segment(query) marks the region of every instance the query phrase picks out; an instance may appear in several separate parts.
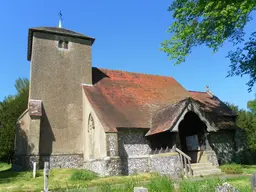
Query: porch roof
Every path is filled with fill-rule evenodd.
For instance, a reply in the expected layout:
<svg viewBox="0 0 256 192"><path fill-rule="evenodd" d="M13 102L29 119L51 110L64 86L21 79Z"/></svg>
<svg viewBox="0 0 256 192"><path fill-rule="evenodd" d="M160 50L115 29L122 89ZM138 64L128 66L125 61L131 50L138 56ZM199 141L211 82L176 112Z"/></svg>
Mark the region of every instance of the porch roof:
<svg viewBox="0 0 256 192"><path fill-rule="evenodd" d="M195 112L199 117L207 126L207 131L216 131L222 129L232 129L236 128L235 121L235 116L231 110L227 109L223 109L217 112L216 109L218 107L207 106L207 104L197 100L193 98L188 98L184 100L160 110L153 116L152 121L152 128L147 132L146 136L152 135L163 132L168 131L178 131L179 122L183 119L186 112L191 111Z"/></svg>

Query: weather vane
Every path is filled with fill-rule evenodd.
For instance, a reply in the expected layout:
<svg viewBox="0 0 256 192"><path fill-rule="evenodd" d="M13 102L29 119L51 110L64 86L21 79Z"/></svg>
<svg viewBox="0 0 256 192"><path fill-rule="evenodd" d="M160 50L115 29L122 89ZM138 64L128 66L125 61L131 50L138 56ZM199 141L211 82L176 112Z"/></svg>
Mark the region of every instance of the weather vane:
<svg viewBox="0 0 256 192"><path fill-rule="evenodd" d="M58 15L59 17L59 28L62 28L62 20L63 22L62 12L60 11Z"/></svg>

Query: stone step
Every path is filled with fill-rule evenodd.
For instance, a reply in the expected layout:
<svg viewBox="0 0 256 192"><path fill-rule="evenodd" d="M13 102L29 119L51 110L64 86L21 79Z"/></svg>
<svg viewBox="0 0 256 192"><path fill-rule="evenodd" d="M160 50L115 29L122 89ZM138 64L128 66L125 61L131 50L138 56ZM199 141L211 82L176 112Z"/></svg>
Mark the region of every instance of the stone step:
<svg viewBox="0 0 256 192"><path fill-rule="evenodd" d="M192 170L197 171L202 171L200 170L204 171L203 170L213 169L217 168L218 169L217 167L211 165L209 166L210 165L206 166L193 167Z"/></svg>
<svg viewBox="0 0 256 192"><path fill-rule="evenodd" d="M192 163L191 166L192 168L197 167L211 166L214 166L210 163Z"/></svg>
<svg viewBox="0 0 256 192"><path fill-rule="evenodd" d="M216 168L214 169L205 170L197 171L193 171L193 175L194 177L201 176L211 175L220 174L222 173L220 169Z"/></svg>

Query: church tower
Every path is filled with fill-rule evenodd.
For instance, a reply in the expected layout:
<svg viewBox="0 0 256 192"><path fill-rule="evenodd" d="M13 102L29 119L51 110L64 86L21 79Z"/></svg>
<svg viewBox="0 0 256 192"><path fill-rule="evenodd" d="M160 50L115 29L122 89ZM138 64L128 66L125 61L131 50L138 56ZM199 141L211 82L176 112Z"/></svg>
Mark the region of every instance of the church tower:
<svg viewBox="0 0 256 192"><path fill-rule="evenodd" d="M31 156L40 156L40 158L50 158L51 161L67 161L67 158L75 158L79 159L83 152L83 101L82 84L92 84L92 61L91 47L95 39L76 32L71 31L60 27L39 27L29 29L28 40L28 51L27 58L30 62L30 82L29 99L30 121L28 129L28 145L30 146L26 153ZM33 114L33 108L40 105L40 114Z"/></svg>

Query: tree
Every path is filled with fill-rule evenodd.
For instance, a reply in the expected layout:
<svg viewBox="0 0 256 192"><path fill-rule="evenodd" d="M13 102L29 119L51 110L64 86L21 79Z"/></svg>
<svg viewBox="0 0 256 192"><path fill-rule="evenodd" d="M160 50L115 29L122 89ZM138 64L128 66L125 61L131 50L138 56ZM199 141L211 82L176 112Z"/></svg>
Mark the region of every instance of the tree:
<svg viewBox="0 0 256 192"><path fill-rule="evenodd" d="M27 107L28 102L29 84L27 79L23 79L19 78L20 79L16 80L15 86L17 90L17 94L14 96L9 96L3 100L0 104L0 126L1 124L0 133L0 159L5 160L9 160L11 157L13 153L15 134L15 129L17 120L22 113L24 112Z"/></svg>
<svg viewBox="0 0 256 192"><path fill-rule="evenodd" d="M256 115L256 99L253 100L249 101L248 100L247 107L254 115Z"/></svg>
<svg viewBox="0 0 256 192"><path fill-rule="evenodd" d="M245 25L252 19L250 15L256 7L256 0L206 0L208 1L200 0L174 0L169 9L173 14L174 21L167 31L172 35L170 39L163 41L161 45L161 49L168 54L170 60L174 60L176 65L185 61L186 56L191 53L192 49L197 46L204 45L210 48L215 52L222 46L224 42L228 40L235 45L242 44L243 48L238 48L234 51L229 53L228 56L231 62L230 69L227 76L242 75L249 75L251 80L247 83L250 92L256 80L256 32L253 33L247 43L243 38L245 34L244 29Z"/></svg>
<svg viewBox="0 0 256 192"><path fill-rule="evenodd" d="M236 112L237 116L236 121L236 125L241 128L245 131L248 139L249 148L254 151L256 151L256 113L254 106L255 108L255 104L256 100L254 100L248 102L248 106L252 105L251 110L249 106L250 111L242 110L244 109L239 109L237 105L231 104L227 102L226 101L227 106L235 112ZM253 106L252 104L253 102Z"/></svg>

